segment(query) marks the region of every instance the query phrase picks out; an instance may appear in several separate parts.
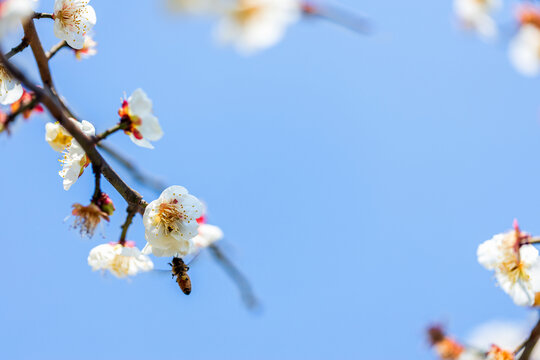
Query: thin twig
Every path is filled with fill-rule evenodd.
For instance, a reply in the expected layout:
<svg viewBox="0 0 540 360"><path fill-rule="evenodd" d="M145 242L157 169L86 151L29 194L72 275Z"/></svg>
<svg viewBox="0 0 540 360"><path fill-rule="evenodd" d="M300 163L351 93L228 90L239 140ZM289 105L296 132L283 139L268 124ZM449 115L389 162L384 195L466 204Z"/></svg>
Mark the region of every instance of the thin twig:
<svg viewBox="0 0 540 360"><path fill-rule="evenodd" d="M124 129L124 124L118 123L118 124L111 128L96 136L95 135L95 140L94 138L96 144L105 139L112 134L120 130Z"/></svg>
<svg viewBox="0 0 540 360"><path fill-rule="evenodd" d="M217 245L213 244L208 247L214 257L224 269L227 273L237 285L244 303L249 309L253 309L258 308L259 302L254 293L250 283L247 279L233 263L228 259L220 248Z"/></svg>
<svg viewBox="0 0 540 360"><path fill-rule="evenodd" d="M32 110L39 104L39 100L38 96L34 94L31 100L31 101L26 104L21 106L15 111L9 114L6 119L4 123L2 124L4 129L10 134L9 129L9 124L15 121L18 116L25 113L27 111Z"/></svg>
<svg viewBox="0 0 540 360"><path fill-rule="evenodd" d="M34 19L40 19L45 18L50 19L54 19L54 15L49 13L44 13L34 12L33 16L31 17Z"/></svg>
<svg viewBox="0 0 540 360"><path fill-rule="evenodd" d="M23 37L23 38L19 44L11 49L5 56L9 59L15 55L21 52L26 48L29 46L29 42L26 37Z"/></svg>
<svg viewBox="0 0 540 360"><path fill-rule="evenodd" d="M101 180L101 172L98 166L94 165L92 165L93 172L95 177L95 188L94 193L92 197L92 202L97 202L100 198L102 193L100 184Z"/></svg>
<svg viewBox="0 0 540 360"><path fill-rule="evenodd" d="M532 330L528 338L525 342L523 347L523 351L518 359L519 360L529 360L530 357L535 347L535 346L540 338L540 319Z"/></svg>
<svg viewBox="0 0 540 360"><path fill-rule="evenodd" d="M364 17L358 14L353 13L337 6L328 4L317 4L307 1L302 3L302 10L305 16L312 17L318 17L363 35L369 35L372 31L372 24Z"/></svg>
<svg viewBox="0 0 540 360"><path fill-rule="evenodd" d="M157 194L159 194L167 187L165 183L158 179L142 172L133 162L118 151L106 143L100 142L97 146L105 152L128 171L136 182L152 190Z"/></svg>
<svg viewBox="0 0 540 360"><path fill-rule="evenodd" d="M46 54L47 59L49 60L57 54L61 49L65 47L69 47L69 46L65 40L58 43L52 47L51 48Z"/></svg>
<svg viewBox="0 0 540 360"><path fill-rule="evenodd" d="M119 244L124 245L125 245L126 241L127 232L137 211L137 209L131 206L128 206L127 210L127 216L125 221L121 228L122 228L122 232L120 237Z"/></svg>
<svg viewBox="0 0 540 360"><path fill-rule="evenodd" d="M48 109L54 119L55 118L81 146L93 164L100 167L102 173L109 182L129 204L137 207L138 211L142 214L147 204L143 199L141 195L126 184L110 166L96 149L93 140L86 136L78 127L75 122L67 117L60 102L50 89L44 89L37 86L32 82L4 56L3 52L0 52L0 60L11 75L18 80L27 88L34 92L37 96L41 97L43 105ZM36 60L44 58L47 63L42 47L35 52L41 51L43 56L35 55ZM30 39L31 45L36 40ZM40 70L44 66L38 66Z"/></svg>

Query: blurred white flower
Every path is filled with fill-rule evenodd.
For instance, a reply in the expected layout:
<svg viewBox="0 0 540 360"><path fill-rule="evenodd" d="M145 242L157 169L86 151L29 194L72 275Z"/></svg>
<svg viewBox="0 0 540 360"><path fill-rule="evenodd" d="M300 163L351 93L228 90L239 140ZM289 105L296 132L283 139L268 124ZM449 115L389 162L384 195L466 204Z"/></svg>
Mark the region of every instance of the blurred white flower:
<svg viewBox="0 0 540 360"><path fill-rule="evenodd" d="M136 275L137 273L153 270L153 264L149 257L141 253L139 249L135 247L132 242L126 242L125 246L118 244L102 244L92 249L88 257L88 263L94 271L99 270L108 270L114 275L120 278Z"/></svg>
<svg viewBox="0 0 540 360"><path fill-rule="evenodd" d="M0 38L4 36L15 28L21 25L22 20L32 15L37 0L0 0Z"/></svg>
<svg viewBox="0 0 540 360"><path fill-rule="evenodd" d="M233 44L241 53L248 54L273 46L283 37L287 27L298 20L301 14L301 3L297 0L236 0L231 8L225 11L225 14L219 24L217 31L217 37L219 41L225 44Z"/></svg>
<svg viewBox="0 0 540 360"><path fill-rule="evenodd" d="M483 38L494 38L497 34L497 30L496 23L490 15L495 11L501 7L501 0L454 0L454 12L463 24L465 26L479 33Z"/></svg>
<svg viewBox="0 0 540 360"><path fill-rule="evenodd" d="M217 0L168 0L167 3L168 7L173 11L195 14L213 13L218 12L222 5L221 1Z"/></svg>
<svg viewBox="0 0 540 360"><path fill-rule="evenodd" d="M50 146L57 152L62 152L66 147L70 145L73 138L58 122L53 123L46 123L45 128L46 132L45 133L45 139Z"/></svg>
<svg viewBox="0 0 540 360"><path fill-rule="evenodd" d="M184 256L190 253L192 249L192 239L198 234L198 222L195 220L201 216L203 209L202 203L195 197L189 194L186 188L179 186L171 186L163 191L159 198L147 205L143 217L143 221L145 228L145 236L148 243L143 252L144 254L152 253L157 256L165 257L172 256Z"/></svg>
<svg viewBox="0 0 540 360"><path fill-rule="evenodd" d="M520 29L510 44L509 53L511 62L518 71L524 75L529 76L534 76L538 74L540 70L540 29L534 25L527 24L520 27Z"/></svg>
<svg viewBox="0 0 540 360"><path fill-rule="evenodd" d="M515 349L527 338L533 325L534 324L519 323L507 321L492 321L481 325L472 331L468 338L467 344L480 350L487 351L489 350L492 344L494 344L504 349ZM530 359L533 360L540 360L540 348L535 348Z"/></svg>
<svg viewBox="0 0 540 360"><path fill-rule="evenodd" d="M20 82L12 78L12 77L4 67L0 65L0 104L5 105L11 104L19 100L22 96L24 92Z"/></svg>
<svg viewBox="0 0 540 360"><path fill-rule="evenodd" d="M96 13L92 6L86 4L88 4L90 0L56 0L54 6L54 32L55 36L67 42L69 46L75 49L83 49L86 33L91 30L96 23Z"/></svg>
<svg viewBox="0 0 540 360"><path fill-rule="evenodd" d="M122 107L119 111L119 116L121 117L121 121L128 125L124 132L129 135L133 143L139 146L152 149L155 147L148 141L157 141L164 135L157 118L152 113L152 102L142 89L136 89L128 99L123 102Z"/></svg>
<svg viewBox="0 0 540 360"><path fill-rule="evenodd" d="M491 239L483 243L478 247L477 254L479 263L489 270L494 270L496 278L501 288L510 295L516 304L520 306L532 306L535 302L535 294L539 290L540 276L540 259L538 251L533 245L521 245L521 241L529 235L520 232L516 225L516 230L496 235Z"/></svg>
<svg viewBox="0 0 540 360"><path fill-rule="evenodd" d="M64 151L64 155L62 161L63 167L59 174L63 179L63 185L66 192L72 186L83 173L85 168L90 164L90 161L79 143L74 139L72 139L70 144ZM95 136L95 128L89 121L84 120L80 123L76 122L77 125L86 136Z"/></svg>
<svg viewBox="0 0 540 360"><path fill-rule="evenodd" d="M77 60L87 59L88 58L97 54L97 44L89 34L85 38L83 47L80 49L76 49L74 50Z"/></svg>
<svg viewBox="0 0 540 360"><path fill-rule="evenodd" d="M492 345L486 357L486 360L514 360L514 356L511 350L504 349L498 346L494 345Z"/></svg>
<svg viewBox="0 0 540 360"><path fill-rule="evenodd" d="M222 231L219 227L213 225L207 224L200 224L198 230L198 234L192 240L192 241L196 248L205 248L222 239L224 235Z"/></svg>

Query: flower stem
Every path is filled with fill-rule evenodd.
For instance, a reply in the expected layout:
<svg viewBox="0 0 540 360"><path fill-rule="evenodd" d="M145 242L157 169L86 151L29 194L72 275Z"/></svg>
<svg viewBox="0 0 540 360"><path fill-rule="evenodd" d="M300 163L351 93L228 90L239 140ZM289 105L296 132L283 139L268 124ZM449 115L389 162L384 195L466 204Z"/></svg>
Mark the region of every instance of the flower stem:
<svg viewBox="0 0 540 360"><path fill-rule="evenodd" d="M65 47L69 47L69 46L66 41L62 41L51 47L51 49L46 54L47 59L49 60L58 53L61 49Z"/></svg>
<svg viewBox="0 0 540 360"><path fill-rule="evenodd" d="M23 51L25 48L29 46L29 42L26 36L25 36L18 45L12 48L9 52L4 55L9 59L18 53Z"/></svg>
<svg viewBox="0 0 540 360"><path fill-rule="evenodd" d="M101 169L97 166L93 164L92 166L95 177L95 188L94 193L92 198L92 202L96 203L99 199L101 196L102 192L100 187L101 175Z"/></svg>
<svg viewBox="0 0 540 360"><path fill-rule="evenodd" d="M95 142L96 144L105 139L109 136L116 132L125 128L125 125L121 123L118 123L118 124L111 128L96 136L95 137Z"/></svg>
<svg viewBox="0 0 540 360"><path fill-rule="evenodd" d="M54 15L49 13L44 13L34 12L33 16L31 17L34 19L41 19L43 18L54 19Z"/></svg>
<svg viewBox="0 0 540 360"><path fill-rule="evenodd" d="M128 229L131 224L134 217L137 212L137 208L131 207L133 206L128 206L127 211L127 216L125 222L122 226L122 230L119 242L122 246L124 246L126 242L126 238Z"/></svg>

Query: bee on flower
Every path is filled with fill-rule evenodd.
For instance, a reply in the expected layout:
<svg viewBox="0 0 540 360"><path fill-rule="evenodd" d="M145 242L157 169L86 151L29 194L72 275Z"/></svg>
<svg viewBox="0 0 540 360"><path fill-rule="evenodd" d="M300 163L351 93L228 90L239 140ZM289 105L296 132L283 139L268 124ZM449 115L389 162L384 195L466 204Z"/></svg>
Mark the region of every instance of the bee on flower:
<svg viewBox="0 0 540 360"><path fill-rule="evenodd" d="M93 271L102 270L107 270L117 277L122 278L129 276L133 276L140 272L145 272L153 269L153 263L148 256L142 254L132 241L127 241L125 244L115 243L102 244L92 249L88 257L88 263L92 268Z"/></svg>
<svg viewBox="0 0 540 360"><path fill-rule="evenodd" d="M23 89L23 93L20 99L11 104L11 109L12 113L19 111L19 109L23 108L31 103L33 99L33 94ZM25 119L29 119L32 114L37 113L42 113L44 110L40 104L36 104L36 105L29 109L23 111L22 114Z"/></svg>
<svg viewBox="0 0 540 360"><path fill-rule="evenodd" d="M13 103L19 100L23 95L23 89L21 84L9 74L6 68L0 65L0 104L4 105L8 105Z"/></svg>
<svg viewBox="0 0 540 360"><path fill-rule="evenodd" d="M540 8L532 5L526 5L519 7L518 16L520 26L517 33L510 43L509 50L509 54L510 60L517 71L526 76L536 76L540 71Z"/></svg>
<svg viewBox="0 0 540 360"><path fill-rule="evenodd" d="M18 26L20 26L21 22L26 18L30 17L33 13L36 2L35 0L0 0L0 38L3 37Z"/></svg>
<svg viewBox="0 0 540 360"><path fill-rule="evenodd" d="M70 143L64 150L64 155L61 161L63 165L62 170L58 173L63 179L63 186L66 191L74 184L83 173L85 168L90 164L90 160L78 142L72 138ZM80 128L83 133L88 136L95 136L95 128L90 122L83 120L80 124L73 119Z"/></svg>
<svg viewBox="0 0 540 360"><path fill-rule="evenodd" d="M535 304L535 295L540 289L540 257L537 249L533 245L526 243L530 237L528 234L521 232L516 222L512 231L495 235L492 239L486 241L479 246L477 251L477 255L479 263L489 270L493 270L498 283L503 290L511 297L516 305L523 306L531 306Z"/></svg>
<svg viewBox="0 0 540 360"><path fill-rule="evenodd" d="M192 240L198 233L198 226L197 219L201 216L203 209L202 203L182 186L171 186L163 191L159 198L147 205L143 217L143 221L145 228L145 236L148 243L142 252L146 254L152 253L156 256L163 257L177 256L181 257L189 254L192 250Z"/></svg>
<svg viewBox="0 0 540 360"><path fill-rule="evenodd" d="M54 6L54 33L56 37L67 42L69 46L75 49L83 49L86 35L93 27L96 23L96 13L92 6L88 5L90 0L56 0Z"/></svg>
<svg viewBox="0 0 540 360"><path fill-rule="evenodd" d="M97 54L97 44L89 34L85 38L83 47L80 49L74 49L75 56L77 60L87 59Z"/></svg>
<svg viewBox="0 0 540 360"><path fill-rule="evenodd" d="M501 7L501 0L454 0L454 11L459 20L465 27L477 32L481 36L486 39L492 38L497 35L497 29L496 24L492 17L492 14Z"/></svg>
<svg viewBox="0 0 540 360"><path fill-rule="evenodd" d="M125 133L129 135L132 142L139 146L152 149L154 148L150 141L157 141L164 135L157 118L152 113L153 103L142 89L136 89L133 93L127 100L124 100L122 106L119 110L119 115L121 119L120 123Z"/></svg>
<svg viewBox="0 0 540 360"><path fill-rule="evenodd" d="M235 0L232 6L226 10L224 15L217 28L217 37L219 41L225 44L230 44L236 47L241 53L248 54L273 46L281 40L285 33L287 27L297 21L301 15L301 3L297 0Z"/></svg>

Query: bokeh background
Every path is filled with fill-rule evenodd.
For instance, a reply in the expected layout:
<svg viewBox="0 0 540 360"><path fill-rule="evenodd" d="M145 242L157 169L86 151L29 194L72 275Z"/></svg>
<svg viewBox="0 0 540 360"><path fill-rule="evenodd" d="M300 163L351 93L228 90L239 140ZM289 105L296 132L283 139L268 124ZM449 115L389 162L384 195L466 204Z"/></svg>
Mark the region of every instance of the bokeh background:
<svg viewBox="0 0 540 360"><path fill-rule="evenodd" d="M122 95L142 86L152 99L165 134L152 151L134 146L122 133L113 137L114 144L147 171L169 183L183 185L209 205L209 221L222 227L227 237L220 245L250 279L264 306L256 314L245 310L234 285L209 254L204 253L191 271L194 292L186 298L168 275L145 274L126 281L92 272L86 263L88 251L99 243L117 240L124 217L124 203L107 183L104 190L112 194L118 211L104 231L107 238L82 239L64 220L74 202L87 202L93 190L90 170L67 193L62 189L57 154L44 142L45 115L19 124L12 136L0 139L0 213L2 257L0 264L0 358L7 359L372 359L433 359L424 335L425 327L433 321L445 323L451 332L464 339L475 326L491 319L527 320L531 311L517 308L476 261L477 244L510 228L515 217L527 231L539 235L540 165L540 103L537 80L522 77L509 65L504 37L512 35L512 25L502 29L502 42L489 45L459 30L453 19L451 1L421 1L393 2L341 0L341 4L370 15L377 29L371 37L363 37L323 21L304 21L291 28L280 45L252 57L243 57L212 42L212 20L168 16L159 1L92 1L99 18L94 31L100 54L78 63L70 51L62 51L51 63L57 87L83 119L92 120L99 132L115 124ZM38 28L46 48L56 43L49 20L40 20ZM145 236L139 216L128 237L142 247ZM112 165L150 201L158 195L136 184L119 165ZM18 56L16 61L38 80L31 56ZM42 0L42 10L52 10L53 0ZM156 261L156 267L166 269L165 261Z"/></svg>

